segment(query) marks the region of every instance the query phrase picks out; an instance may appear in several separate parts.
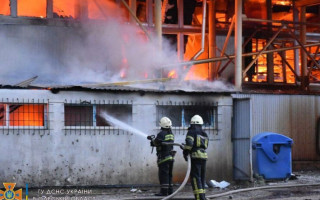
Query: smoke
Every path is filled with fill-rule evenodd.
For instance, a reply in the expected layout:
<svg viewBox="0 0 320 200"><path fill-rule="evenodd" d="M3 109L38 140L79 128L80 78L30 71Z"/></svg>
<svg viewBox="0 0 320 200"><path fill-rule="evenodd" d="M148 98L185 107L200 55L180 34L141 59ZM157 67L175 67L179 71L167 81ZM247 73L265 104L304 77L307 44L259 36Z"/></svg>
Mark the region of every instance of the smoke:
<svg viewBox="0 0 320 200"><path fill-rule="evenodd" d="M108 3L105 8L105 11L107 20L99 21L87 21L80 24L75 23L69 26L4 25L0 32L0 57L1 61L0 66L1 71L0 76L0 84L4 85L7 84L13 85L37 75L38 77L33 84L38 85L78 85L90 83L100 83L159 78L166 77L166 73L173 69L163 69L162 66L178 62L175 49L165 39L162 45L162 50L159 50L157 39L151 34L151 41L144 35L137 25L123 22L124 16L121 12L115 12L115 5ZM178 66L174 69L179 74L182 67ZM150 84L150 87L159 87L159 85ZM184 84L178 84L180 87ZM188 84L185 86L190 88Z"/></svg>

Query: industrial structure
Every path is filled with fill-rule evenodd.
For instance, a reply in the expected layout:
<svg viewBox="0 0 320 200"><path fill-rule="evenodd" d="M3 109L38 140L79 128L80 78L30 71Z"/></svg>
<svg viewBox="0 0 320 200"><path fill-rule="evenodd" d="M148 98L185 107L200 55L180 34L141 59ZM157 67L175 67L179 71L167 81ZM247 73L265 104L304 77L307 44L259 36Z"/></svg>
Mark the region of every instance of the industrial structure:
<svg viewBox="0 0 320 200"><path fill-rule="evenodd" d="M31 186L100 185L156 184L156 156L151 154L151 148L146 138L114 125L103 118L105 112L149 135L156 134L159 129L158 120L165 115L172 119L176 143L184 142L190 118L195 114L201 115L206 123L204 129L209 135L207 174L208 179L225 180L252 180L251 138L260 132L269 131L283 134L293 139L293 169L317 168L320 160L319 113L320 103L318 94L319 72L320 4L318 0L138 0L40 0L36 3L25 0L2 0L0 4L0 55L2 72L0 76L0 144L2 151L0 173L0 182L16 182L20 187L27 183ZM181 153L177 148L173 182L179 183L183 180L186 164ZM168 43L173 47L174 56L181 62L166 62L158 66L165 57L158 57L161 51L166 51ZM156 53L143 50L138 50L151 42L157 49ZM130 43L132 36L139 38L137 43ZM120 45L114 45L113 41L120 41ZM222 79L227 85L221 85Z"/></svg>

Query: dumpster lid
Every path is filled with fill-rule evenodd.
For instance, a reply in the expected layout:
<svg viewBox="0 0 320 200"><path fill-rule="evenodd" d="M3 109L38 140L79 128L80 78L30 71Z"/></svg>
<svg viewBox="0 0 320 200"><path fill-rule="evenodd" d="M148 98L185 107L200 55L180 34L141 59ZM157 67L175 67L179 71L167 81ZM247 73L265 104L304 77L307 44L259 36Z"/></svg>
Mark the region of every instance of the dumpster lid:
<svg viewBox="0 0 320 200"><path fill-rule="evenodd" d="M288 137L277 133L269 132L262 132L252 138L252 143L267 143L265 142L276 144L292 143L293 141L292 139Z"/></svg>

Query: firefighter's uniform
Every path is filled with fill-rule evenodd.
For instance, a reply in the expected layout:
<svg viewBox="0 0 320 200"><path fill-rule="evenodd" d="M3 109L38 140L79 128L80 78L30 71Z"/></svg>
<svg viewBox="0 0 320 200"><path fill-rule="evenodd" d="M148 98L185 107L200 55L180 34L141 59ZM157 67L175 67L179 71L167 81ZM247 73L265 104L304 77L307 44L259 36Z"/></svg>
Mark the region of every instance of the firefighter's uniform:
<svg viewBox="0 0 320 200"><path fill-rule="evenodd" d="M206 150L208 146L208 137L206 133L202 129L203 120L199 115L195 115L191 120L190 126L186 138L186 143L183 154L186 160L189 153L191 157L191 182L194 194L196 200L205 200L205 179L206 167L207 155Z"/></svg>
<svg viewBox="0 0 320 200"><path fill-rule="evenodd" d="M172 173L174 160L173 155L173 146L171 145L163 145L162 142L174 143L174 136L171 130L171 120L165 116L165 120L163 117L160 121L161 130L157 135L154 141L150 142L153 143L150 145L156 146L157 154L157 159L158 169L159 167L158 175L161 187L160 192L160 193L154 195L161 196L166 196L172 193L173 192L172 183Z"/></svg>

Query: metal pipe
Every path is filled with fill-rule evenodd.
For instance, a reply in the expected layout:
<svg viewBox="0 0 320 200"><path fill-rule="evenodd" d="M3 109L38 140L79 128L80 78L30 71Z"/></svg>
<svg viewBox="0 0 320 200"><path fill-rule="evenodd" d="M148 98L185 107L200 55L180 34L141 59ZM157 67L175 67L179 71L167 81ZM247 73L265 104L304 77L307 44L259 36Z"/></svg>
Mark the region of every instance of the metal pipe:
<svg viewBox="0 0 320 200"><path fill-rule="evenodd" d="M205 59L190 61L177 63L175 64L165 65L163 66L164 68L176 66L194 65L206 63L210 62L214 62L231 59L237 57L234 55L229 55L228 57L226 56L214 58ZM261 54L267 54L267 53L284 51L298 49L303 47L300 46L295 46L291 47L288 47L276 49L268 50L265 51ZM257 55L261 52L250 52L252 53L248 53L242 54L242 57L253 56ZM313 44L309 44L303 46L307 47L320 46L320 43L315 43Z"/></svg>
<svg viewBox="0 0 320 200"><path fill-rule="evenodd" d="M243 21L249 22L253 22L270 23L275 23L288 24L305 25L316 26L320 26L320 23L315 23L299 22L293 21L277 20L269 20L265 19L249 18L243 18Z"/></svg>
<svg viewBox="0 0 320 200"><path fill-rule="evenodd" d="M155 28L156 36L158 40L158 43L160 50L162 46L162 25L161 10L162 12L161 5L161 0L157 0L153 1L155 2ZM123 1L125 0L121 0Z"/></svg>
<svg viewBox="0 0 320 200"><path fill-rule="evenodd" d="M206 25L206 12L207 4L207 0L203 0L203 10L202 23L201 44L201 48L191 59L191 60L195 60L196 59L204 52L205 42Z"/></svg>
<svg viewBox="0 0 320 200"><path fill-rule="evenodd" d="M237 89L241 89L242 81L242 36L242 0L235 0L235 44L234 42L235 50L235 86Z"/></svg>
<svg viewBox="0 0 320 200"><path fill-rule="evenodd" d="M231 24L229 28L228 33L226 37L226 39L224 43L224 45L221 51L220 56L223 56L225 53L225 51L227 47L230 37L234 28L235 20L235 16L233 16L232 19ZM221 63L221 62L222 61L218 62L217 66L217 70L219 71Z"/></svg>
<svg viewBox="0 0 320 200"><path fill-rule="evenodd" d="M138 24L139 26L144 32L148 38L149 39L151 40L151 38L148 32L137 17L136 18L136 14L131 10L129 6L125 1L126 0L121 0L121 1L124 5L135 20Z"/></svg>
<svg viewBox="0 0 320 200"><path fill-rule="evenodd" d="M251 63L247 66L243 72L243 77L244 77L246 73L257 60L259 57L263 52L266 52L266 50L275 39L279 34L285 26L283 24L279 29L269 41L266 45L257 55L255 59L253 59Z"/></svg>

